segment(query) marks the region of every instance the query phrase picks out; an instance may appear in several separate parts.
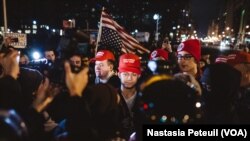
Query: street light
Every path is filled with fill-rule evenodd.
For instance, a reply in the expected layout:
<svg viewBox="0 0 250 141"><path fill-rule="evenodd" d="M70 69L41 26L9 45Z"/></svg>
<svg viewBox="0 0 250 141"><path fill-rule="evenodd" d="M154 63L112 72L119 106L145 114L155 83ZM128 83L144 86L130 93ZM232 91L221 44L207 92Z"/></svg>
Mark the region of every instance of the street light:
<svg viewBox="0 0 250 141"><path fill-rule="evenodd" d="M158 37L159 35L158 28L160 16L159 14L154 14L153 19L156 20L156 28L155 39L157 42L159 38Z"/></svg>

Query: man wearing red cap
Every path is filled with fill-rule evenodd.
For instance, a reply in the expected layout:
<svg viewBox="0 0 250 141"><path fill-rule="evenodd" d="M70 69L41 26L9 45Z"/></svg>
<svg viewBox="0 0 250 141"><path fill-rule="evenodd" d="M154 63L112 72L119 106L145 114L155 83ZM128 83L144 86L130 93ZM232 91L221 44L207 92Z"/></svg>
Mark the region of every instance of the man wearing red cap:
<svg viewBox="0 0 250 141"><path fill-rule="evenodd" d="M227 60L228 58L227 63L234 67L237 70L241 73L241 78L239 95L239 101L238 99L239 104L238 111L240 111L239 114L239 118L241 123L248 124L250 123L250 109L249 111L250 103L249 105L250 97L249 98L250 93L250 55L249 53L241 51L239 51L228 55Z"/></svg>
<svg viewBox="0 0 250 141"><path fill-rule="evenodd" d="M120 56L119 67L118 69L119 71L118 75L121 81L121 85L120 87L119 94L121 98L120 103L121 115L121 123L122 129L121 133L124 138L128 139L129 135L134 132L134 121L133 117L136 110L136 106L138 101L138 92L136 88L136 85L141 74L141 65L139 57L134 54L127 53Z"/></svg>
<svg viewBox="0 0 250 141"><path fill-rule="evenodd" d="M152 73L153 74L161 74L163 73L167 74L172 73L172 71L174 67L173 67L175 63L171 62L172 60L170 62L169 57L169 52L165 51L167 50L161 49L155 49L155 50L151 52L149 59L148 64L147 64L149 69ZM148 73L144 73L144 77L145 75L146 74ZM174 59L176 60L176 55ZM151 74L150 72L149 74Z"/></svg>
<svg viewBox="0 0 250 141"><path fill-rule="evenodd" d="M177 55L179 67L181 71L189 74L194 76L196 78L200 77L199 66L198 66L201 56L201 48L200 41L196 39L189 39L181 43L178 47L177 51L178 55Z"/></svg>
<svg viewBox="0 0 250 141"><path fill-rule="evenodd" d="M120 86L120 81L117 75L115 74L114 69L115 58L113 54L113 53L108 50L102 50L98 51L95 57L96 58L91 59L91 61L95 61L95 76L96 74L95 84L103 83L107 83L112 85L114 87L118 89Z"/></svg>
<svg viewBox="0 0 250 141"><path fill-rule="evenodd" d="M163 49L157 49L153 51L150 55L150 60L166 60L164 61L168 60L168 52Z"/></svg>

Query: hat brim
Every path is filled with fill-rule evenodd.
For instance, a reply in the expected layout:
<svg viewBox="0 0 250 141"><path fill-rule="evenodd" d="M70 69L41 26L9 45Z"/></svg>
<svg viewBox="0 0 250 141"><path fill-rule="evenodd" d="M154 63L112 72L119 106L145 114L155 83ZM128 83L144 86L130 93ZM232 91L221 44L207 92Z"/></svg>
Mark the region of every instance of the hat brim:
<svg viewBox="0 0 250 141"><path fill-rule="evenodd" d="M141 72L140 68L128 67L124 68L118 68L119 72L131 72L135 73L139 75L141 74Z"/></svg>
<svg viewBox="0 0 250 141"><path fill-rule="evenodd" d="M109 59L101 58L93 58L89 60L91 61L89 62L102 61L107 60Z"/></svg>

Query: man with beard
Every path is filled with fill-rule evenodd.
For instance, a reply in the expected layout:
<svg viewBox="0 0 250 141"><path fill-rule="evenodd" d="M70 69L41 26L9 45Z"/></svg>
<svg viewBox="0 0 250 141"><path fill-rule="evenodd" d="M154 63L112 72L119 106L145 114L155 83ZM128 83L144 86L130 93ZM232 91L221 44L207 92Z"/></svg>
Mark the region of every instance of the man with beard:
<svg viewBox="0 0 250 141"><path fill-rule="evenodd" d="M51 49L46 49L44 53L45 58L53 63L55 62L56 58L54 51Z"/></svg>
<svg viewBox="0 0 250 141"><path fill-rule="evenodd" d="M134 114L137 110L138 97L136 85L141 74L141 66L139 57L134 54L126 53L128 54L123 54L120 58L119 65L119 69L118 67L119 72L118 75L121 81L121 86L119 92L120 98L121 96L120 105L120 109L121 129L121 137L127 139L128 139L130 135L134 132Z"/></svg>
<svg viewBox="0 0 250 141"><path fill-rule="evenodd" d="M72 71L77 72L78 72L82 69L83 65L82 60L82 55L77 53L75 53L69 58L70 64L73 69Z"/></svg>

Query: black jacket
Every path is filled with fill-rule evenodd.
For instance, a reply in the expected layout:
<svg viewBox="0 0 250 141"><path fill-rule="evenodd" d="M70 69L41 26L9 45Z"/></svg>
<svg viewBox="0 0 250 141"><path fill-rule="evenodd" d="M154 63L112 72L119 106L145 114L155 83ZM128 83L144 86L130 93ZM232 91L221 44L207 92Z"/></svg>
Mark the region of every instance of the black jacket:
<svg viewBox="0 0 250 141"><path fill-rule="evenodd" d="M31 141L35 140L39 141L46 140L42 137L44 137L43 124L45 120L44 119L42 115L29 106L29 107L26 106L24 98L22 95L21 87L18 81L13 78L14 77L8 76L6 76L0 79L0 109L4 109L8 110L13 109L19 114L26 124L29 134L29 140Z"/></svg>
<svg viewBox="0 0 250 141"><path fill-rule="evenodd" d="M112 75L108 80L106 83L111 85L116 89L118 90L120 88L121 84L119 77L116 75ZM100 84L101 83L99 79L97 78L96 77L95 82L90 82L90 84Z"/></svg>
<svg viewBox="0 0 250 141"><path fill-rule="evenodd" d="M120 97L119 110L119 114L120 126L121 124L120 129L121 137L127 139L129 139L130 135L134 132L135 132L135 116L137 115L139 107L139 100L140 98L138 93L136 93L136 95L133 107L132 108L131 112L130 112L125 100L122 95L122 93L120 89L119 89L118 93Z"/></svg>

